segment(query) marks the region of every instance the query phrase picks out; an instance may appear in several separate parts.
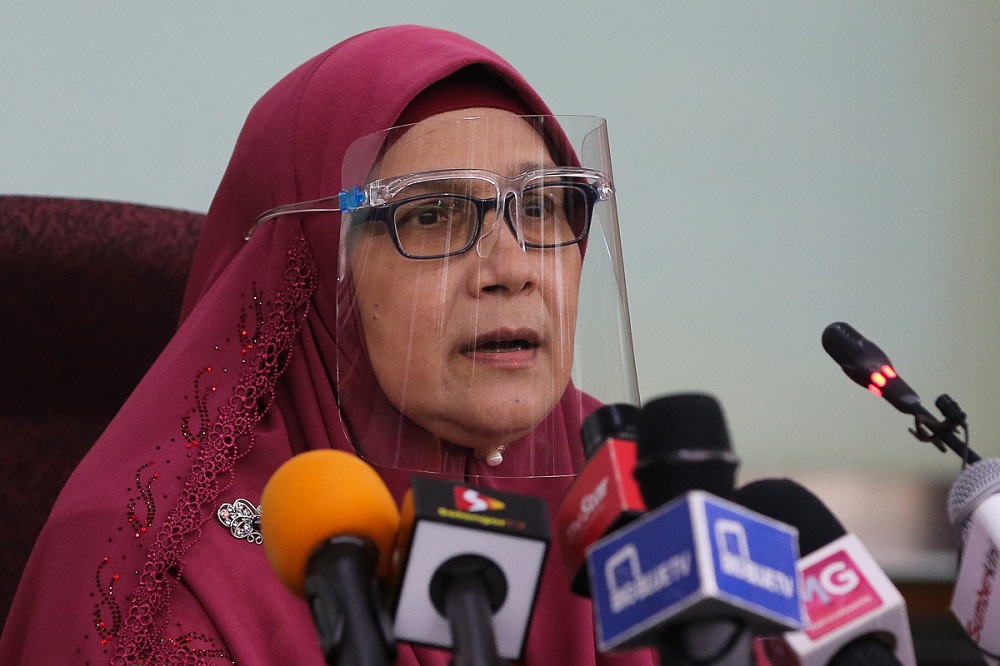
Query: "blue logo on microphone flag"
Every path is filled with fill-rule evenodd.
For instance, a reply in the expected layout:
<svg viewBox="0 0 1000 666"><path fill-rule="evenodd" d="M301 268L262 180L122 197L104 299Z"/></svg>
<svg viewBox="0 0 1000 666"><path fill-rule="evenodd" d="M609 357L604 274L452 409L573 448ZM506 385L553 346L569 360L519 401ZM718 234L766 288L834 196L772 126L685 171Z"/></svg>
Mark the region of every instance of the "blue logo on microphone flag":
<svg viewBox="0 0 1000 666"><path fill-rule="evenodd" d="M716 581L721 595L729 596L731 602L779 622L795 626L802 623L797 566L798 551L797 533L794 529L733 504L705 494L703 504L712 550Z"/></svg>
<svg viewBox="0 0 1000 666"><path fill-rule="evenodd" d="M590 577L599 647L603 650L619 646L629 638L656 624L662 618L672 614L700 595L700 580L689 507L684 501L647 515L599 542L588 553L587 562Z"/></svg>
<svg viewBox="0 0 1000 666"><path fill-rule="evenodd" d="M701 491L693 491L648 513L632 523L595 543L587 553L598 646L602 652L655 643L662 629L674 623L713 618L742 618L753 631L768 632L801 629L803 620L797 569L798 551L796 529Z"/></svg>

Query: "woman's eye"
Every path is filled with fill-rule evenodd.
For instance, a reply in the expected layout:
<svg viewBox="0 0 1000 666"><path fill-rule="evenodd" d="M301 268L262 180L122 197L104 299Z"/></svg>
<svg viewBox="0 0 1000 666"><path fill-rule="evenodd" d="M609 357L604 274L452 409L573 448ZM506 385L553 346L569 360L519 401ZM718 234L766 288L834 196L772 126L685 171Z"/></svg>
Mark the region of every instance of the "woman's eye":
<svg viewBox="0 0 1000 666"><path fill-rule="evenodd" d="M538 218L546 218L552 216L556 208L551 196L543 194L526 196L523 206L524 214L529 217Z"/></svg>
<svg viewBox="0 0 1000 666"><path fill-rule="evenodd" d="M405 212L399 219L399 224L406 225L411 225L419 227L428 227L448 223L454 214L454 207L442 201L419 205Z"/></svg>
<svg viewBox="0 0 1000 666"><path fill-rule="evenodd" d="M414 220L418 225L425 226L429 226L441 222L443 213L440 209L436 209L432 210L424 210L414 214Z"/></svg>

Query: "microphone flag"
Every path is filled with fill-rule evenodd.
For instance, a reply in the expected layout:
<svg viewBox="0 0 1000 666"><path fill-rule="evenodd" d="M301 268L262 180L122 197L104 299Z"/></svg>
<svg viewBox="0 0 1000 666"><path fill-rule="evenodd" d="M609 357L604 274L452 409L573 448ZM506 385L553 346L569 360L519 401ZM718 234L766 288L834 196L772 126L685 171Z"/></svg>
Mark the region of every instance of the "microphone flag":
<svg viewBox="0 0 1000 666"><path fill-rule="evenodd" d="M777 665L795 665L828 664L841 649L856 639L871 634L885 636L900 664L916 664L904 599L858 538L852 534L847 534L803 557L799 563L802 582L802 596L808 620L804 630L762 639L761 644L770 661Z"/></svg>
<svg viewBox="0 0 1000 666"><path fill-rule="evenodd" d="M703 491L692 491L650 512L594 544L587 554L598 646L602 652L656 644L663 629L676 622L724 617L744 620L757 633L779 632L804 626L797 570L798 550L796 529Z"/></svg>
<svg viewBox="0 0 1000 666"><path fill-rule="evenodd" d="M397 546L399 591L396 605L394 631L397 640L451 649L454 643L448 618L435 605L433 590L436 574L451 561L463 556L478 556L491 562L501 574L498 586L503 589L492 617L497 653L503 658L517 660L521 658L538 590L538 585L551 537L547 509L544 499L495 489L480 489L463 482L414 475L411 482L412 515L407 515L401 528Z"/></svg>

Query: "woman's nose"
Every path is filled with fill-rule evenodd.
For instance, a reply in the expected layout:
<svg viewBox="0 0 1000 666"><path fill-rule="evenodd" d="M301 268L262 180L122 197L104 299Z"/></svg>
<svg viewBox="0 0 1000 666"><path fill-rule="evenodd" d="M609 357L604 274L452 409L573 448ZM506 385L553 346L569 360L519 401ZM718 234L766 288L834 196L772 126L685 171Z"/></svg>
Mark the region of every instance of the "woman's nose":
<svg viewBox="0 0 1000 666"><path fill-rule="evenodd" d="M537 286L539 279L540 250L524 248L516 237L514 229L516 225L506 223L502 216L498 215L491 226L485 231L477 243L476 250L481 260L477 291L502 291L510 293L517 293Z"/></svg>
<svg viewBox="0 0 1000 666"><path fill-rule="evenodd" d="M486 213L481 233L476 245L476 251L480 258L485 259L489 256L498 239L502 236L506 236L504 230L510 231L510 235L523 250L524 248L522 240L519 236L517 220L517 198L513 192L508 192L498 198L496 207L491 211Z"/></svg>

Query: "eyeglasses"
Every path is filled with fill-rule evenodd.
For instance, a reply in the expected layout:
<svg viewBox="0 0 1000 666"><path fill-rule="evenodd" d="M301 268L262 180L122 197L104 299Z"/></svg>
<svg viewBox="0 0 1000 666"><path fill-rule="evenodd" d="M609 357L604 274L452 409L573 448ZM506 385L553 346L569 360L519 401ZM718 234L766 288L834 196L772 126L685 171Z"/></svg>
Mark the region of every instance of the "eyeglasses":
<svg viewBox="0 0 1000 666"><path fill-rule="evenodd" d="M344 223L351 231L376 223L385 227L398 251L404 256L415 259L436 259L463 253L473 247L482 234L487 211L496 211L495 223L501 215L522 248L555 248L579 243L587 236L595 203L610 198L614 191L608 175L592 169L569 167L555 167L531 171L509 178L486 170L460 169L431 171L380 180L343 191L336 196L277 207L260 215L246 235L247 240L266 221L290 213L345 212Z"/></svg>

